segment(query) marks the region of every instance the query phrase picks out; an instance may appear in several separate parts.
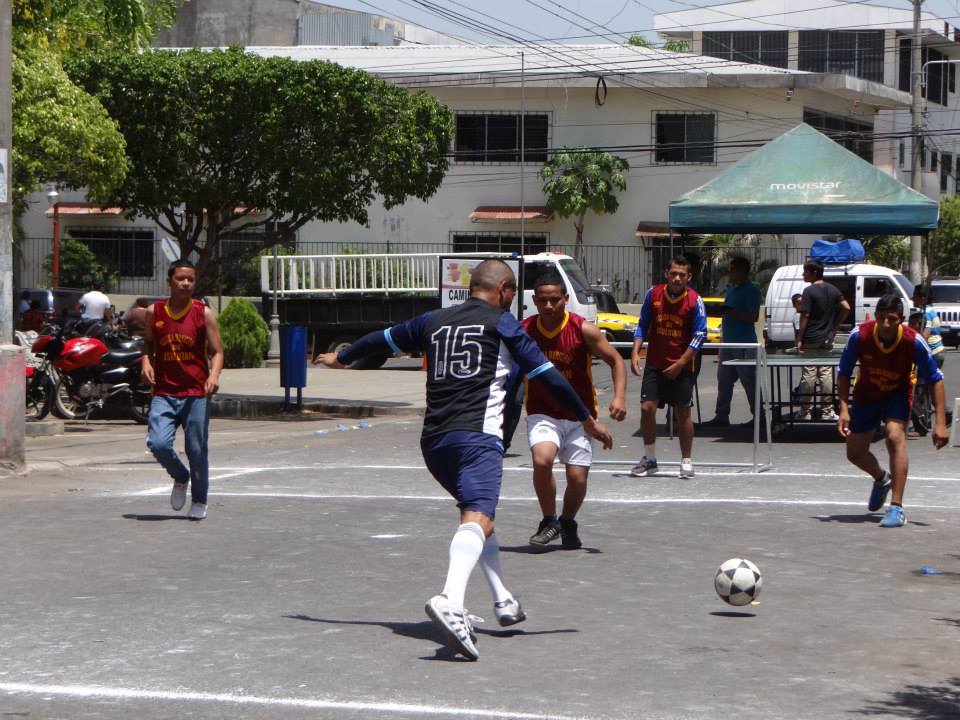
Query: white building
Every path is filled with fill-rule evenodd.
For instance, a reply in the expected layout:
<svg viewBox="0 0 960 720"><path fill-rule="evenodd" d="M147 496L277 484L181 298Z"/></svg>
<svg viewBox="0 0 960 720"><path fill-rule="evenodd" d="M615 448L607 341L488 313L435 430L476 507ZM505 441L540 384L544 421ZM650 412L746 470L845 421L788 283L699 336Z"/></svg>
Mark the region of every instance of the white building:
<svg viewBox="0 0 960 720"><path fill-rule="evenodd" d="M656 14L654 25L660 37L688 41L693 52L729 60L770 65L794 70L846 74L880 83L910 93L913 10L836 0L747 0L697 9ZM926 79L924 129L927 133L921 155L922 189L931 198L957 193L958 144L955 138L955 117L959 107L955 65L940 62L960 59L960 29L926 11L921 17L923 63ZM874 143L873 162L909 185L911 152L909 107L879 113L871 126L855 118L835 118L811 106L805 120L816 127L835 131L872 132L893 140Z"/></svg>
<svg viewBox="0 0 960 720"><path fill-rule="evenodd" d="M679 54L624 45L524 48L483 46L309 47L248 48L254 53L299 59L323 59L362 69L414 90L424 89L452 108L456 116L452 165L440 190L427 202L414 200L388 211L379 205L370 209L370 225L311 223L300 231L301 253L338 252L344 245L374 251L519 249L521 218L526 252L550 249L572 252L575 235L572 219L557 218L548 210L537 173L552 148L585 146L607 150L630 160L628 186L615 215L586 217L587 273L614 286L622 298L632 298L644 290L663 253L653 255L650 248L665 245L669 201L709 180L752 149L794 127L814 112L854 126L873 128L878 112L909 107L909 95L896 87L850 74L817 74L689 54ZM94 231L115 234L129 228L150 232L149 221L128 223L118 216L61 215L64 230L76 229L89 238ZM140 273L153 261L154 277L127 278L123 292L141 292L152 281L160 281L164 260L156 249L151 257L139 256ZM50 218L34 211L24 222L29 237L50 237ZM875 160L888 153L867 134L855 148ZM524 161L520 163L520 117L524 117ZM150 242L131 238L145 254Z"/></svg>

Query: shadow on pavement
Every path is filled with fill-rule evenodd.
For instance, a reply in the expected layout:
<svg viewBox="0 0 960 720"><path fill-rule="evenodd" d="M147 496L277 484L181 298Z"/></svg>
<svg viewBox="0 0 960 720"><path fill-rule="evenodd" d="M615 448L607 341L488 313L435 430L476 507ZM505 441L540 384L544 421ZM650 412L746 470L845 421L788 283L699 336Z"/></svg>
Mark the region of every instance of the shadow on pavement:
<svg viewBox="0 0 960 720"><path fill-rule="evenodd" d="M530 554L535 555L544 554L557 551L575 553L579 551L588 554L601 554L604 552L597 548L587 547L583 547L576 549L569 549L557 544L558 545L538 546L527 545L513 546L500 546L500 552L511 552L521 554Z"/></svg>
<svg viewBox="0 0 960 720"><path fill-rule="evenodd" d="M397 635L414 639L431 641L444 645L442 635L433 623L428 620L416 622L365 620L347 620L327 619L301 614L283 615L284 618L325 624L342 625L377 626L385 628ZM580 632L572 628L549 630L528 631L520 629L493 630L484 628L474 627L476 634L501 638L568 633ZM437 650L436 656L420 658L428 660L466 660L444 646Z"/></svg>
<svg viewBox="0 0 960 720"><path fill-rule="evenodd" d="M748 612L726 611L716 611L708 613L712 616L730 618L752 618L757 617L755 613Z"/></svg>
<svg viewBox="0 0 960 720"><path fill-rule="evenodd" d="M185 515L175 515L145 514L139 514L131 513L129 514L124 514L122 518L143 521L156 521L177 520L181 520L185 521L190 519Z"/></svg>
<svg viewBox="0 0 960 720"><path fill-rule="evenodd" d="M860 524L867 523L879 524L884 515L877 513L866 513L864 514L826 515L820 515L810 517L821 522L834 522ZM927 523L909 520L908 524L920 527L929 527Z"/></svg>
<svg viewBox="0 0 960 720"><path fill-rule="evenodd" d="M859 710L850 713L867 716L915 718L925 720L955 720L960 714L960 677L954 677L939 685L907 685L903 690L892 693L890 699L873 702Z"/></svg>

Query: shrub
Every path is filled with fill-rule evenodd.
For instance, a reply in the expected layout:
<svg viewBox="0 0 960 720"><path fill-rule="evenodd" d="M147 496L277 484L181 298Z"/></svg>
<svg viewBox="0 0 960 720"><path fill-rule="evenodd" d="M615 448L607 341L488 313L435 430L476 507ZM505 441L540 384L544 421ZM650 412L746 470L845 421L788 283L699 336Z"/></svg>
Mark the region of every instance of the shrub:
<svg viewBox="0 0 960 720"><path fill-rule="evenodd" d="M252 303L244 299L238 298L231 301L219 317L219 321L225 356L225 368L261 367L269 344L269 328Z"/></svg>

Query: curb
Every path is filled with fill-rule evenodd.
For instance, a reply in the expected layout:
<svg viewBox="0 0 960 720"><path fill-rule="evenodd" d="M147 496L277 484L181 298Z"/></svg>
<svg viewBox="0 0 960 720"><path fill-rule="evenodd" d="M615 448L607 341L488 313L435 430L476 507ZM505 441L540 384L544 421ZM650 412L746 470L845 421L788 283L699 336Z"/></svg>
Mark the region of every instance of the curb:
<svg viewBox="0 0 960 720"><path fill-rule="evenodd" d="M303 401L301 410L292 402L288 410L282 399L276 397L218 394L210 405L210 416L218 418L262 418L280 415L285 419L311 420L310 414L323 414L354 418L364 418L378 416L415 415L423 416L425 409L406 403L350 401L329 399L312 399Z"/></svg>
<svg viewBox="0 0 960 720"><path fill-rule="evenodd" d="M61 420L52 420L33 421L25 423L25 437L41 437L59 435L64 434L64 422Z"/></svg>

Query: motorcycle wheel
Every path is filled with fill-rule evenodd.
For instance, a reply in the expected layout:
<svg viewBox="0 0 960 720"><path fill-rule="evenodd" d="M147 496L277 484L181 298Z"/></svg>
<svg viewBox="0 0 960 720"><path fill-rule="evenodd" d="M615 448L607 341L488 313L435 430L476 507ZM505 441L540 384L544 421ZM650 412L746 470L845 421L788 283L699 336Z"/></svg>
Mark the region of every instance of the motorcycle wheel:
<svg viewBox="0 0 960 720"><path fill-rule="evenodd" d="M29 379L25 391L26 400L25 421L39 421L46 417L50 410L51 390L51 383L49 377L44 373L38 372Z"/></svg>
<svg viewBox="0 0 960 720"><path fill-rule="evenodd" d="M71 420L83 415L85 411L84 405L71 397L62 377L51 390L53 401L51 404L54 415L63 419Z"/></svg>
<svg viewBox="0 0 960 720"><path fill-rule="evenodd" d="M130 403L128 407L128 413L131 418L138 423L144 425L148 423L149 411L152 398L152 388L147 384L140 384L134 391L130 398Z"/></svg>

